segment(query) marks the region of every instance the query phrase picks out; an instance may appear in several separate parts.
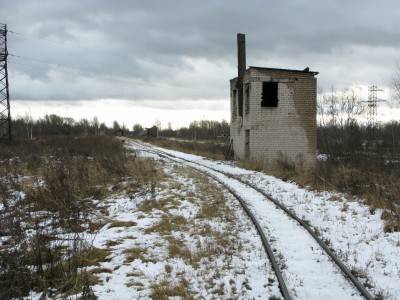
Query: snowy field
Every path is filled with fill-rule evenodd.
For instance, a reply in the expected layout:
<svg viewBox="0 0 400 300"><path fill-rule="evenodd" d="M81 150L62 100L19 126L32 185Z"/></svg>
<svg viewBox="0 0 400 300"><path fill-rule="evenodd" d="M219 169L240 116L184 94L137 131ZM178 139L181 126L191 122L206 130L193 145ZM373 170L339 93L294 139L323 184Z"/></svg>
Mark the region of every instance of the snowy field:
<svg viewBox="0 0 400 300"><path fill-rule="evenodd" d="M286 205L300 217L305 220L317 231L336 254L369 290L375 297L387 299L400 299L400 233L384 233L384 224L380 217L381 211L377 210L371 213L368 207L362 204L362 202L347 195L331 193L323 191L311 191L299 187L295 184L286 182L265 174L241 169L229 163L215 161L170 150L162 150L178 157L237 176L248 181L262 189L273 197ZM307 294L314 294L310 291L298 292L300 299L308 298ZM301 289L301 279L297 278L297 284L292 289ZM324 270L319 270L320 274L325 274ZM293 237L293 243L299 242Z"/></svg>
<svg viewBox="0 0 400 300"><path fill-rule="evenodd" d="M137 194L130 197L118 196L102 201L95 201L99 209L95 217L108 223L93 234L87 234L87 241L96 247L111 251L107 258L96 267L100 282L91 288L99 299L281 299L277 281L255 228L235 198L214 180L188 166L151 153L139 145L127 142L127 146L134 151L136 156L155 159L160 180L151 192ZM372 214L367 207L349 196L321 191L311 191L258 172L241 169L230 163L212 160L171 150L161 149L166 152L201 165L226 172L252 183L286 205L300 217L311 225L377 299L400 299L400 233L384 233L379 209ZM293 299L363 299L357 292L316 248L291 222L282 222L280 227L273 224L275 218L284 218L272 205L254 196L254 202L249 204L259 212L257 216L266 224L270 242L277 252L281 267L287 264L283 271ZM220 180L225 181L238 191L246 192L239 184L233 183L221 176ZM307 252L299 249L303 242L308 246ZM33 293L28 299L38 299L41 295ZM280 238L291 234L290 242ZM311 266L318 261L317 270ZM70 299L78 299L77 294Z"/></svg>

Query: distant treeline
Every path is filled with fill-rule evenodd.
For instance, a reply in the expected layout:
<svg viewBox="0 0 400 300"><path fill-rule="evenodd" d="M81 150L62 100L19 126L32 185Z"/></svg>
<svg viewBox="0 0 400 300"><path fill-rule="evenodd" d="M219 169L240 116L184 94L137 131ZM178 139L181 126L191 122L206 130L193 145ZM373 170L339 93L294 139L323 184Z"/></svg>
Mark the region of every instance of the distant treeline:
<svg viewBox="0 0 400 300"><path fill-rule="evenodd" d="M12 132L13 138L35 138L47 135L74 135L91 134L98 135L100 134L105 135L114 134L114 128L107 127L105 123L100 123L96 117L92 120L82 119L78 122L72 118L59 116L55 114L46 114L44 117L34 121L33 118L28 115L24 117L19 117L12 120ZM117 129L119 129L119 124Z"/></svg>
<svg viewBox="0 0 400 300"><path fill-rule="evenodd" d="M333 89L327 93L319 92L318 108L317 146L319 153L328 154L328 157L340 162L347 161L352 161L357 158L366 153L381 154L383 158L393 157L399 157L400 153L400 122L392 120L392 121L385 123L372 122L362 123L359 121L363 119L368 119L368 110L369 108L356 92L351 89L345 89L339 92Z"/></svg>
<svg viewBox="0 0 400 300"><path fill-rule="evenodd" d="M42 118L35 120L29 115L13 119L12 124L12 132L13 138L26 138L30 139L48 135L115 135L138 136L145 128L141 125L137 123L130 129L114 120L113 126L108 126L103 122L99 122L97 116L91 120L83 119L77 121L72 118L59 116L55 114L47 114ZM165 129L159 129L158 134L162 137L177 138L195 140L217 139L229 136L229 124L224 120L221 122L217 121L201 120L190 123L189 127L184 127L174 130L170 127Z"/></svg>
<svg viewBox="0 0 400 300"><path fill-rule="evenodd" d="M334 125L320 126L317 129L317 144L318 152L326 155L330 158L339 161L337 162L351 161L360 157L360 154L375 154L382 155L383 159L393 158L400 159L400 123L396 121L381 125L374 128L370 128L356 124L341 126Z"/></svg>
<svg viewBox="0 0 400 300"><path fill-rule="evenodd" d="M159 131L159 136L164 137L173 138L177 138L191 140L208 140L224 138L228 138L230 129L229 123L224 120L222 122L216 121L203 120L199 121L195 121L190 123L189 127L184 127L177 130L170 129L164 129Z"/></svg>
<svg viewBox="0 0 400 300"><path fill-rule="evenodd" d="M317 143L318 152L327 155L332 158L338 158L352 160L356 154L370 152L398 157L400 153L400 124L397 120L382 124L378 124L372 128L359 122L360 116L365 114L361 101L354 93L347 91L343 93L334 92L326 94L319 99L318 110ZM36 120L29 116L15 118L12 123L13 138L36 138L48 135L113 135L138 136L145 128L137 123L130 129L114 121L112 126L108 126L96 117L91 120L83 119L77 121L72 118L50 114ZM158 137L175 138L189 140L212 140L229 138L229 124L226 120L218 121L201 120L191 122L189 126L175 130L170 127L158 130Z"/></svg>

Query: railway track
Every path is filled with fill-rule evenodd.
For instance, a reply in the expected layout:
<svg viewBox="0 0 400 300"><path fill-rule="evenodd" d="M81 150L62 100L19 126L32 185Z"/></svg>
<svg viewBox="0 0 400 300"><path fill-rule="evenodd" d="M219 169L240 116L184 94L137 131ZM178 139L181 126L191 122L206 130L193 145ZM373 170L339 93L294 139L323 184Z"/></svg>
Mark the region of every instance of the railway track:
<svg viewBox="0 0 400 300"><path fill-rule="evenodd" d="M284 299L302 298L317 299L360 299L364 298L370 300L375 299L345 265L313 230L308 223L297 216L289 209L277 200L273 198L258 187L244 180L240 176L231 174L203 164L174 155L163 150L147 146L141 143L133 143L136 147L159 156L191 167L211 177L223 186L236 197L256 228L259 234L278 281L280 290ZM319 274L318 265L324 265L325 270L329 264L332 274ZM304 291L295 288L291 281L303 282ZM298 245L293 241L299 236L303 236L302 241L306 240L305 245ZM318 291L313 294L308 293L306 284L313 284L313 291ZM282 259L277 259L276 252L280 255ZM298 272L301 268L305 273ZM292 239L289 243L286 239ZM294 248L289 246L295 244ZM304 238L305 233L308 238Z"/></svg>

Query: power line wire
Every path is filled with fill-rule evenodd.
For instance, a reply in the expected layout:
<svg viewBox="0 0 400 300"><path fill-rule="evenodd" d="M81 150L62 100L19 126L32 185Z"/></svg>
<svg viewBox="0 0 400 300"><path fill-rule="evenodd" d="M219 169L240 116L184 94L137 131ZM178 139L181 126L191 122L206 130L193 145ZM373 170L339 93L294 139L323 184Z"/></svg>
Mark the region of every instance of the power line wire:
<svg viewBox="0 0 400 300"><path fill-rule="evenodd" d="M42 40L47 42L59 44L65 46L83 49L86 50L99 52L115 56L117 56L134 60L138 60L137 59L131 56L124 55L115 53L108 51L92 48L81 46L76 44L72 44L54 40L42 38L23 33L16 32L8 30L8 32L14 34L23 36L35 39Z"/></svg>
<svg viewBox="0 0 400 300"><path fill-rule="evenodd" d="M137 61L137 59L131 56L124 55L115 53L109 51L101 50L63 42L42 38L27 34L8 30L8 32L13 34L31 38L41 40L48 42L59 44L63 46L78 48L86 50L99 52L123 58L126 58ZM53 65L72 69L81 70L88 72L109 75L109 73L101 72L83 68L72 67L37 59L20 56L16 55L12 55L13 57L17 57L45 63ZM207 93L204 89L196 88L191 88L182 86L168 85L170 84L163 85L151 84L141 79L136 79L138 82L137 83L143 84L149 86L153 86L165 88L175 88L189 90L200 90ZM133 83L132 81L123 79L123 76L111 74L113 76L121 78L122 79L117 79L106 77L99 77L102 79L127 83ZM57 70L59 72L66 73L78 76L96 78L96 77L88 75L84 75L67 71ZM23 65L35 68L46 69L50 69L42 67L20 63L14 62L12 63L16 64ZM215 73L204 70L198 69L196 70L205 73L213 74ZM156 64L164 66L169 66L167 65L153 61ZM209 92L210 95L214 93Z"/></svg>
<svg viewBox="0 0 400 300"><path fill-rule="evenodd" d="M58 72L70 74L83 77L98 78L113 81L127 83L135 83L135 82L127 80L111 78L107 77L96 77L89 75L82 74L66 71L61 70L57 69L52 69L48 67L44 67L40 66L27 64L13 61L10 61L11 64L21 65L30 67L35 68L43 69L48 70L53 70Z"/></svg>
<svg viewBox="0 0 400 300"><path fill-rule="evenodd" d="M87 72L96 73L104 75L110 75L114 77L118 77L123 79L127 76L116 75L118 74L113 74L97 71L91 70L91 69L76 67L69 66L61 64L55 63L49 61L38 59L22 56L18 55L10 54L8 55L12 57L19 58L34 61L60 67L72 69L81 70ZM143 81L144 80L138 78L136 79L142 83Z"/></svg>
<svg viewBox="0 0 400 300"><path fill-rule="evenodd" d="M167 84L166 85L154 84L148 82L142 81L125 80L124 78L119 79L107 77L98 77L90 75L81 74L68 71L65 71L48 67L44 67L36 65L32 65L13 61L9 61L9 63L18 65L27 66L33 68L43 69L48 70L52 70L58 72L69 74L82 77L87 77L95 79L100 79L117 82L133 84L139 84L143 86L157 87L170 89L175 88L175 89L190 90L201 91L207 93L204 89L188 87L178 86L174 86ZM215 93L208 92L208 94L213 94ZM65 66L59 65L60 66L64 67Z"/></svg>
<svg viewBox="0 0 400 300"><path fill-rule="evenodd" d="M59 41L43 38L42 38L24 33L17 32L9 30L7 32L17 35L30 38L44 41L57 44L64 46L82 49L90 51L93 51L106 54L115 56L132 60L138 62L138 59L134 57L109 51L87 47L76 44L67 43ZM151 62L157 65L171 67L173 67L173 65L157 62L153 60L151 60ZM198 72L209 74L214 74L214 72L212 72L202 69L196 69L197 73Z"/></svg>

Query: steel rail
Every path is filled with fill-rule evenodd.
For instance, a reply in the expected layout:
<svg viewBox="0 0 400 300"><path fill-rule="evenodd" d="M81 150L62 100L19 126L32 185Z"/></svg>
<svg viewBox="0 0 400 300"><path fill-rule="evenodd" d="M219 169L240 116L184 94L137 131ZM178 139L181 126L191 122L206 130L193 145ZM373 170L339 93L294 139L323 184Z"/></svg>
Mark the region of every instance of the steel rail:
<svg viewBox="0 0 400 300"><path fill-rule="evenodd" d="M210 173L200 169L190 166L198 171L211 177L226 188L239 202L242 207L255 226L263 244L263 246L271 263L273 269L277 278L280 290L284 300L291 300L291 298L288 289L277 261L272 250L267 238L261 226L258 221L254 215L249 209L246 204L243 198L230 187L220 179L214 175ZM161 151L152 149L148 152L152 152L162 157L164 157L171 160L175 162L182 162L175 159L178 159L189 162L189 161Z"/></svg>
<svg viewBox="0 0 400 300"><path fill-rule="evenodd" d="M259 188L249 183L245 183L242 179L236 178L239 181L251 187L263 195L284 211L291 217L299 223L303 228L307 230L314 239L325 251L336 264L354 285L358 290L366 299L371 300L376 299L370 294L366 288L351 272L335 254L311 228L307 223L307 222L301 219L291 211L284 205L275 199L271 196L267 194Z"/></svg>
<svg viewBox="0 0 400 300"><path fill-rule="evenodd" d="M353 284L365 299L370 300L376 299L370 294L366 288L351 272L335 254L312 229L307 223L307 222L301 219L293 212L286 207L286 206L258 187L244 180L233 175L211 167L207 166L182 158L173 155L162 151L158 150L158 154L157 150L151 149L155 152L159 155L159 153L163 153L165 155L185 161L192 164L198 165L204 168L207 168L215 172L217 172L226 176L229 178L234 179L250 187L258 192L268 199L281 209L288 215L293 219L297 221L314 239L324 250L334 262L341 270L344 274ZM229 190L232 190L228 187L212 174L205 172L207 171L196 169L211 176L223 185ZM248 209L242 198L240 202L243 207L246 207L245 210L247 213Z"/></svg>
<svg viewBox="0 0 400 300"><path fill-rule="evenodd" d="M252 221L255 226L262 241L267 254L275 273L278 280L280 290L285 300L290 300L291 298L286 284L284 280L283 276L273 252L264 232L262 228L254 215L249 209L246 204L244 199L240 196L230 187L220 179L212 174L200 169L195 168L196 170L205 174L211 177L225 187L239 202L246 213Z"/></svg>

